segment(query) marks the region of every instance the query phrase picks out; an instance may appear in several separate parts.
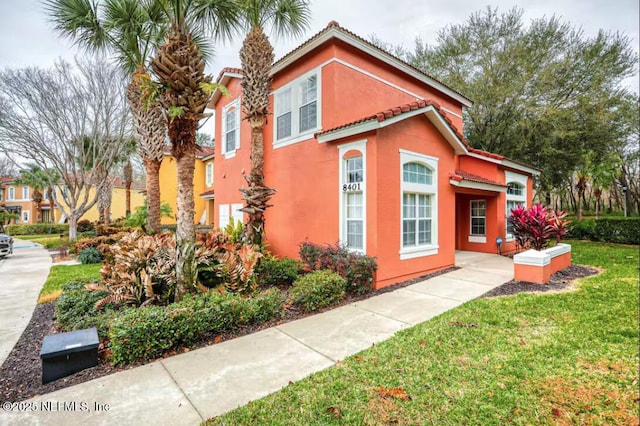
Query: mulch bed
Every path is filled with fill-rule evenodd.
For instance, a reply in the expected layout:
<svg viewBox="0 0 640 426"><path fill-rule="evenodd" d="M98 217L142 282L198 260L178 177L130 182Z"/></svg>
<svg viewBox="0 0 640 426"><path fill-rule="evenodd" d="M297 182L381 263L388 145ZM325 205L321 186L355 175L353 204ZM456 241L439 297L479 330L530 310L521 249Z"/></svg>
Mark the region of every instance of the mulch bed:
<svg viewBox="0 0 640 426"><path fill-rule="evenodd" d="M0 401L18 402L39 395L48 393L97 378L143 365L144 361L130 364L124 367L113 367L106 358L103 350L99 352L99 365L44 385L41 383L42 373L41 362L39 356L42 342L45 336L61 331L56 328L54 317L54 302L36 306L30 322L4 363L0 369ZM259 331L277 325L336 308L336 305L310 314L291 305L280 320L252 326L246 326L220 335L211 333L202 337L199 342L187 348L181 348L165 353L164 358ZM487 293L483 297L513 294L526 291L546 291L566 288L573 279L595 274L597 270L581 266L572 266L554 275L550 284L546 286L514 281L509 282ZM339 306L351 303L408 286L417 282L449 272L458 268L450 268L445 270L419 277L363 295L348 296Z"/></svg>

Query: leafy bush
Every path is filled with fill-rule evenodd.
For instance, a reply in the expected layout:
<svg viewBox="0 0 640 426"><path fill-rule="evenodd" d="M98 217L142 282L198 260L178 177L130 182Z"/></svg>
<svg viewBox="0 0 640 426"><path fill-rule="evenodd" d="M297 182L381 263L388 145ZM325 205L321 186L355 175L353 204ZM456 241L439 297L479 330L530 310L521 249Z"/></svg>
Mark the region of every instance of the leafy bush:
<svg viewBox="0 0 640 426"><path fill-rule="evenodd" d="M640 244L640 222L637 217L633 218L615 217L603 217L596 219L585 219L573 222L573 227L569 233L569 238L580 239L627 244Z"/></svg>
<svg viewBox="0 0 640 426"><path fill-rule="evenodd" d="M524 248L531 248L537 250L541 250L545 248L554 237L558 243L567 233L569 221L564 219L568 215L564 212L556 212L545 207L540 204L532 206L528 209L521 205L511 210L508 220L513 226L513 233L518 246Z"/></svg>
<svg viewBox="0 0 640 426"><path fill-rule="evenodd" d="M69 331L93 327L96 327L100 336L106 336L108 332L109 324L114 314L111 306L106 306L104 310L99 311L95 309L96 303L108 294L104 292L94 291L89 291L85 286L87 282L79 281L72 281L63 287L63 293L58 299L55 306L55 317L57 322L63 331Z"/></svg>
<svg viewBox="0 0 640 426"><path fill-rule="evenodd" d="M288 258L284 258L280 260L272 256L265 256L260 261L255 271L258 284L263 287L271 287L279 285L283 285L290 286L295 281L303 267L300 261Z"/></svg>
<svg viewBox="0 0 640 426"><path fill-rule="evenodd" d="M307 311L314 311L338 303L344 298L346 282L340 275L328 270L316 271L298 278L294 283L290 293L293 303L300 305Z"/></svg>
<svg viewBox="0 0 640 426"><path fill-rule="evenodd" d="M377 269L376 257L371 257L351 251L345 246L339 244L322 246L306 241L301 244L299 253L301 259L308 268L313 271L322 270L330 270L338 274L346 280L347 284L345 288L347 292L359 294L364 293L371 290L375 280L375 273Z"/></svg>
<svg viewBox="0 0 640 426"><path fill-rule="evenodd" d="M7 225L5 228L6 233L13 236L26 235L51 234L61 234L65 233L68 234L69 230L69 224L40 223L36 224L19 224Z"/></svg>
<svg viewBox="0 0 640 426"><path fill-rule="evenodd" d="M242 237L244 230L244 225L240 220L236 221L233 217L230 217L227 225L223 230L224 234L226 234L229 238L231 243L241 243Z"/></svg>
<svg viewBox="0 0 640 426"><path fill-rule="evenodd" d="M133 361L137 359L149 359L159 357L166 350L195 342L205 333L221 333L242 325L261 323L281 317L284 309L284 295L276 289L264 293L253 298L247 298L227 293L210 292L186 297L182 301L165 307L151 306L125 310L122 315L114 319L109 332L113 361L116 365Z"/></svg>
<svg viewBox="0 0 640 426"><path fill-rule="evenodd" d="M100 263L102 259L102 255L97 248L89 247L91 248L86 248L81 251L78 256L78 260L83 264L93 264Z"/></svg>
<svg viewBox="0 0 640 426"><path fill-rule="evenodd" d="M74 243L74 248L77 252L81 252L85 249L90 248L96 248L100 253L104 257L107 247L117 243L127 234L123 232L122 233L112 234L104 236L95 237L78 239Z"/></svg>
<svg viewBox="0 0 640 426"><path fill-rule="evenodd" d="M140 227L146 233L146 225L148 214L146 199L142 206L137 206L133 214L123 220L123 225L130 227ZM171 207L168 203L162 203L160 207L160 213L161 217L173 218L173 213Z"/></svg>
<svg viewBox="0 0 640 426"><path fill-rule="evenodd" d="M77 232L81 232L81 233L94 231L96 229L95 228L94 224L90 221L86 219L84 219L77 222Z"/></svg>
<svg viewBox="0 0 640 426"><path fill-rule="evenodd" d="M120 233L127 232L131 232L134 230L129 227L115 226L101 225L97 225L95 228L96 236L107 236Z"/></svg>

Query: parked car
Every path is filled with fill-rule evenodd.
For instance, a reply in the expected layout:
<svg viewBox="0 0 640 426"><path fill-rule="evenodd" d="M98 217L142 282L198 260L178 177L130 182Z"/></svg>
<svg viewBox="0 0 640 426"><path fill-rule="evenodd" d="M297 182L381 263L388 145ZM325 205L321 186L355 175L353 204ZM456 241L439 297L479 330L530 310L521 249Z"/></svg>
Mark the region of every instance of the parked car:
<svg viewBox="0 0 640 426"><path fill-rule="evenodd" d="M0 258L3 258L13 253L13 238L10 236L6 234L2 233L0 233Z"/></svg>

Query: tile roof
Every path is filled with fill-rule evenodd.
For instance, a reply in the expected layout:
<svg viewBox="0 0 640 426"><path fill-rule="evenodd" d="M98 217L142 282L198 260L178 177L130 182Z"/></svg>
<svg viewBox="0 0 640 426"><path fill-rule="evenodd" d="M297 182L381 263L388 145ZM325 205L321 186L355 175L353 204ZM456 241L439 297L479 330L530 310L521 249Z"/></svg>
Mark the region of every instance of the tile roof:
<svg viewBox="0 0 640 426"><path fill-rule="evenodd" d="M453 123L451 119L443 108L438 103L431 100L420 100L394 107L353 121L339 126L316 133L314 137L326 134L362 123L374 120L381 122L408 112L413 111L430 106L433 106L447 123L448 125L460 140L470 149L470 146L461 133Z"/></svg>
<svg viewBox="0 0 640 426"><path fill-rule="evenodd" d="M491 180L475 174L467 172L462 170L456 169L454 173L450 173L449 178L459 182L463 180L493 185L503 187L507 187L507 185L496 181Z"/></svg>
<svg viewBox="0 0 640 426"><path fill-rule="evenodd" d="M213 189L206 191L198 195L201 197L212 196L213 196L215 192L215 190Z"/></svg>
<svg viewBox="0 0 640 426"><path fill-rule="evenodd" d="M216 82L219 84L225 74L229 73L238 74L243 74L243 73L242 69L238 68L230 67L226 67L221 70L216 79Z"/></svg>
<svg viewBox="0 0 640 426"><path fill-rule="evenodd" d="M374 44L367 40L341 26L337 21L333 20L326 25L326 27L276 61L273 65L274 67L283 62L323 35L330 30L335 29L344 33L373 49L401 63L405 66L434 81L469 101L471 101L468 97L418 68L380 48Z"/></svg>

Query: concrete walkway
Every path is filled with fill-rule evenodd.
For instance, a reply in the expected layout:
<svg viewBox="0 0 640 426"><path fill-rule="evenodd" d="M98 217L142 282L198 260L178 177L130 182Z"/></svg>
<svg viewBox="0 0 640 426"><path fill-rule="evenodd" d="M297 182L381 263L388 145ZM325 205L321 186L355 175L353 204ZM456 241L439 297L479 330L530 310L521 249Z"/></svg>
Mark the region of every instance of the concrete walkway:
<svg viewBox="0 0 640 426"><path fill-rule="evenodd" d="M20 413L0 413L0 424L25 425L109 425L116 424L193 425L274 392L317 371L330 367L338 361L391 337L399 330L423 322L478 296L513 278L513 265L510 259L493 255L459 252L456 258L461 269L400 289L316 315L267 329L260 332L162 360L31 399Z"/></svg>
<svg viewBox="0 0 640 426"><path fill-rule="evenodd" d="M13 254L4 259L0 260L0 366L4 362L31 319L41 289L48 276L52 261L48 252L40 245L27 241L15 239Z"/></svg>

